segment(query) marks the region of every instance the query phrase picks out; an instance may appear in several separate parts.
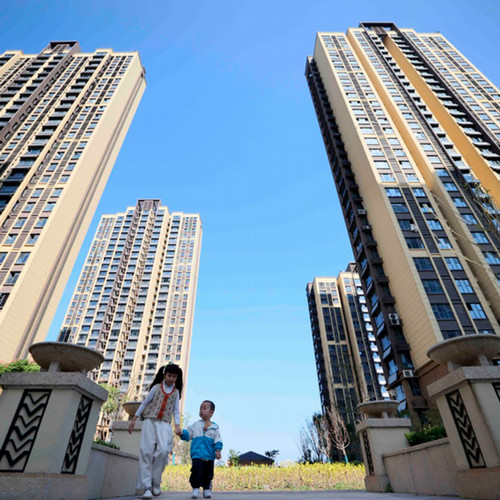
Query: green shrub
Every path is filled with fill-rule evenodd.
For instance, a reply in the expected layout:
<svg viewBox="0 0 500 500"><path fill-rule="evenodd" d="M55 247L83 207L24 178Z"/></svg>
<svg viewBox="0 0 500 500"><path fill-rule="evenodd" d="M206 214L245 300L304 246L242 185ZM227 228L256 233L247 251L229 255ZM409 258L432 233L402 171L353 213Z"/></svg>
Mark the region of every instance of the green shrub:
<svg viewBox="0 0 500 500"><path fill-rule="evenodd" d="M446 431L443 425L439 424L440 425L428 426L424 427L420 430L413 431L405 435L407 439L410 446L415 446L424 443L437 440L443 438L447 436Z"/></svg>
<svg viewBox="0 0 500 500"><path fill-rule="evenodd" d="M109 442L107 442L101 439L96 439L93 441L95 445L96 444L103 446L106 446L113 449L119 450L120 448L116 444Z"/></svg>

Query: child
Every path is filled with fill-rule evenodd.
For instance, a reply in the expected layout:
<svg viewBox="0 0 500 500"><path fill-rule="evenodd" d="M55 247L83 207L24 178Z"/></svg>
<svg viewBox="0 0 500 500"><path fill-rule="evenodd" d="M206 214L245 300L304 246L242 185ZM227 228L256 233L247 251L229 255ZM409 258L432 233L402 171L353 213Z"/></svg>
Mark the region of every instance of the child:
<svg viewBox="0 0 500 500"><path fill-rule="evenodd" d="M173 439L171 423L174 417L175 429L176 433L181 433L180 426L179 401L183 387L182 370L178 365L169 364L159 369L150 387L150 391L147 396L136 412L128 428L130 434L134 428L135 422L142 414L144 421L142 428L139 455L139 473L137 483L137 489L144 490L143 499L150 499L161 494L161 475L168 462L168 455L172 451Z"/></svg>
<svg viewBox="0 0 500 500"><path fill-rule="evenodd" d="M215 409L215 404L211 401L206 400L201 403L199 414L201 419L182 431L176 432L183 440L187 441L192 440L191 444L190 453L192 460L190 483L193 489L192 494L192 498L198 498L199 492L199 488L203 486L203 494L204 498L211 498L211 484L214 474L214 458L221 459L222 443L218 425L210 420L214 413Z"/></svg>

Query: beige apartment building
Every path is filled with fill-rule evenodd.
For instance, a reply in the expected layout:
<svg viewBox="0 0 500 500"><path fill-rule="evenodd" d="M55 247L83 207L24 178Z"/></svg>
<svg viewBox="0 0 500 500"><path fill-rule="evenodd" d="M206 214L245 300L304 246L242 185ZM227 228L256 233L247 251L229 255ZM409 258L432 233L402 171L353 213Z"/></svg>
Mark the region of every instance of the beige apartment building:
<svg viewBox="0 0 500 500"><path fill-rule="evenodd" d="M38 54L26 54L17 50L7 51L0 55L0 363L26 357L31 343L44 340L91 219L145 88L145 74L137 52L114 52L109 49L101 49L91 53L81 53L78 42L52 42Z"/></svg>
<svg viewBox="0 0 500 500"><path fill-rule="evenodd" d="M362 23L344 33L318 33L313 57L307 59L306 75L323 137L374 329L388 386L400 402L400 408L420 414L428 408L426 386L439 375L439 369L426 356L427 350L436 343L456 336L482 333L499 334L500 304L499 206L500 202L500 91L440 33L417 33L411 29L401 29L391 23Z"/></svg>
<svg viewBox="0 0 500 500"><path fill-rule="evenodd" d="M157 370L169 362L179 364L184 371L184 383L187 383L202 233L201 219L198 214L171 212L156 199L140 199L134 207L128 207L125 212L102 217L78 281L59 336L59 341L68 342L98 350L106 357L100 368L91 374L96 381L116 387L130 400L140 400L144 398ZM106 428L108 424L101 419L100 425Z"/></svg>
<svg viewBox="0 0 500 500"><path fill-rule="evenodd" d="M326 412L332 407L336 408L347 423L355 424L359 418L357 404L369 400L382 399L388 396L379 353L364 294L354 263L336 277L316 277L306 288L322 410Z"/></svg>

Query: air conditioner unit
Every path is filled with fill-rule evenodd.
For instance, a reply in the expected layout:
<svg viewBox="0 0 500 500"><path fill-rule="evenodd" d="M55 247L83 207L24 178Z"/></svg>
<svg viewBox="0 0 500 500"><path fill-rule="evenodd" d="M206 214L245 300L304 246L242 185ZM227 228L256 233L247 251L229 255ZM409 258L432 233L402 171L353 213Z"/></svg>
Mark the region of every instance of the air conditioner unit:
<svg viewBox="0 0 500 500"><path fill-rule="evenodd" d="M390 313L388 316L390 325L393 326L399 326L401 325L401 321L399 315L396 313Z"/></svg>
<svg viewBox="0 0 500 500"><path fill-rule="evenodd" d="M368 212L364 209L358 209L357 212L358 215L366 215L367 213Z"/></svg>
<svg viewBox="0 0 500 500"><path fill-rule="evenodd" d="M402 370L402 374L403 378L412 378L416 375L414 375L414 371L410 369L405 369L407 370Z"/></svg>
<svg viewBox="0 0 500 500"><path fill-rule="evenodd" d="M418 232L418 226L415 224L410 224L410 230L413 232Z"/></svg>

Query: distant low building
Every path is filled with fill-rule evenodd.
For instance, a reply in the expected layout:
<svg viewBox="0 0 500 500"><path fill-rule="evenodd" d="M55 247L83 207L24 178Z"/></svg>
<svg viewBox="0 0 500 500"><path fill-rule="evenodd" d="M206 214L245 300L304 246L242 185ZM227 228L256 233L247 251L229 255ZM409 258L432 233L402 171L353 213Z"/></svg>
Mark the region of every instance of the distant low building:
<svg viewBox="0 0 500 500"><path fill-rule="evenodd" d="M274 460L266 456L250 451L239 456L238 465L242 466L259 465L274 465Z"/></svg>

